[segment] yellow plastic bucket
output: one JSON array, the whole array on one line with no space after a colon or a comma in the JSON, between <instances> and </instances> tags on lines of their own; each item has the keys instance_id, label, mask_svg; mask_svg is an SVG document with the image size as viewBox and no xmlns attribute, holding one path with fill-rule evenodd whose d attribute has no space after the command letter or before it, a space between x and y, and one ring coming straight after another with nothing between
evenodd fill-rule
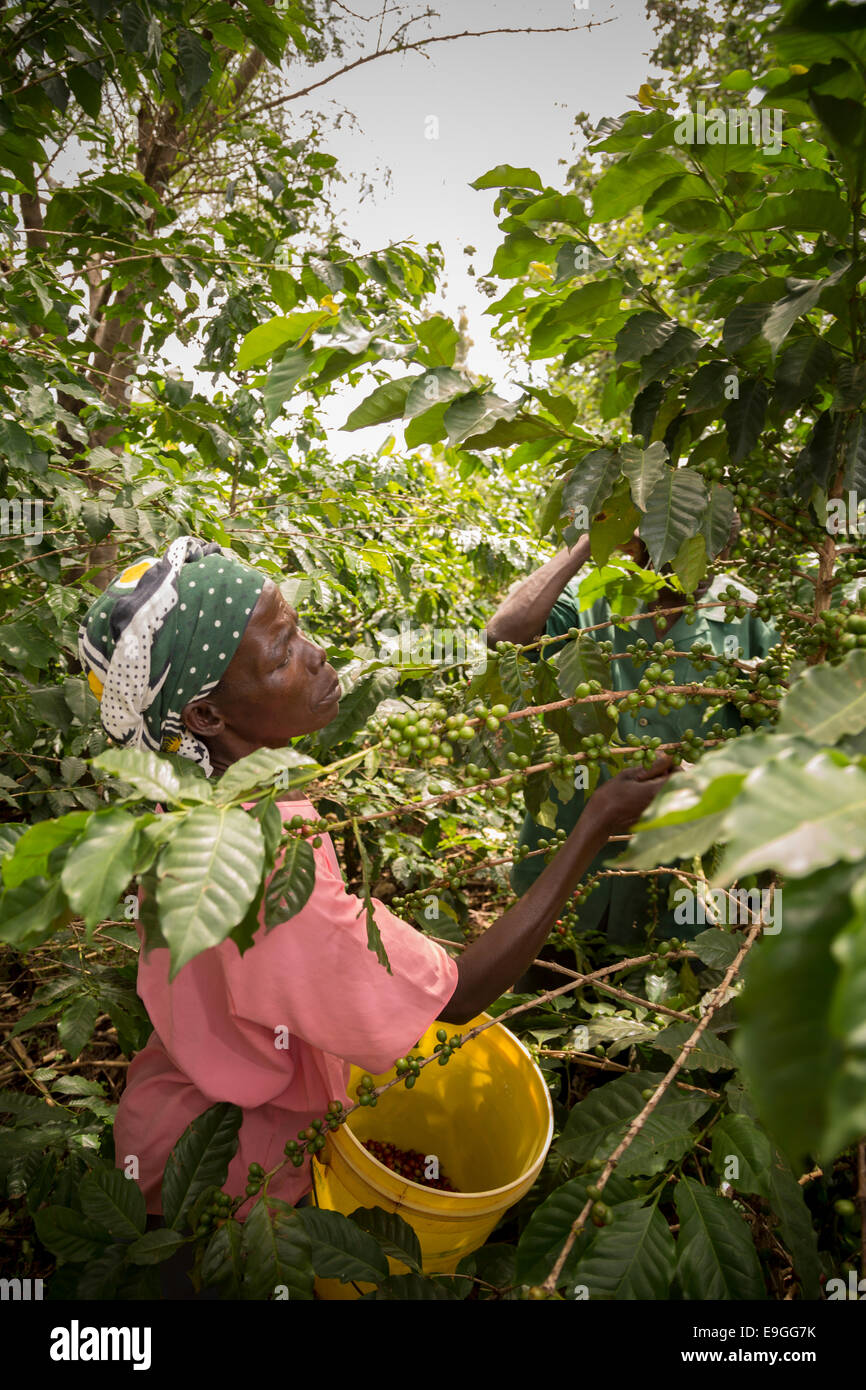
<instances>
[{"instance_id":1,"label":"yellow plastic bucket","mask_svg":"<svg viewBox=\"0 0 866 1390\"><path fill-rule=\"evenodd\" d=\"M314 1188L313 1198L318 1206L348 1215L359 1207L377 1206L400 1215L418 1234L425 1273L453 1273L460 1260L483 1244L504 1213L525 1195L539 1174L553 1136L553 1110L545 1079L521 1042L504 1026L496 1023L455 1051L447 1064L423 1067L412 1091L400 1084L379 1097L376 1107L357 1108L342 1127L329 1135L324 1150L312 1160ZM407 1180L388 1169L364 1149L361 1141L374 1139L437 1157L440 1170L459 1190L452 1194ZM316 1291L322 1299L354 1299L373 1286L317 1279ZM434 1022L420 1041L419 1050L427 1055L433 1051L440 1022ZM491 1017L484 1014L449 1032L466 1032ZM348 1088L352 1099L363 1071L353 1066ZM374 1078L379 1086L395 1077L394 1069ZM389 1260L391 1273L407 1273L406 1266Z\"/></svg>"}]
</instances>

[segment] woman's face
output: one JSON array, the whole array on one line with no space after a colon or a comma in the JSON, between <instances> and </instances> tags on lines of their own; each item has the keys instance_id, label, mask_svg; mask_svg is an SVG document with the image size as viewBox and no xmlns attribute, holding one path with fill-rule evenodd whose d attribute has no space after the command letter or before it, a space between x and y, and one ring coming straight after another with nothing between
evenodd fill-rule
<instances>
[{"instance_id":1,"label":"woman's face","mask_svg":"<svg viewBox=\"0 0 866 1390\"><path fill-rule=\"evenodd\" d=\"M236 748L284 747L295 736L312 732L325 726L337 715L341 693L337 672L326 660L324 650L300 632L297 615L272 581L266 580L238 648L216 689L205 699L187 704L182 717L195 734L212 740L228 741L235 756L240 756Z\"/></svg>"}]
</instances>

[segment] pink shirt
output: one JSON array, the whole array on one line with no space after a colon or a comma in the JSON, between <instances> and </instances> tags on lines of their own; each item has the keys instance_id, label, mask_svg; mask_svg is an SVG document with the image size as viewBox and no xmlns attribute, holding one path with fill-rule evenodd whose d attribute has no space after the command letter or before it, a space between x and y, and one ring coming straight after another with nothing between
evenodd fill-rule
<instances>
[{"instance_id":1,"label":"pink shirt","mask_svg":"<svg viewBox=\"0 0 866 1390\"><path fill-rule=\"evenodd\" d=\"M250 1162L260 1162L266 1171L283 1161L283 1146L336 1098L346 1103L350 1061L374 1074L385 1071L414 1045L454 993L458 974L455 961L440 947L373 899L376 919L394 974L389 975L366 944L366 915L362 899L347 891L330 837L324 834L315 855L316 879L310 899L299 913L266 933L262 916L254 945L242 957L231 939L194 957L169 984L169 951L162 947L140 955L137 988L155 1028L146 1046L132 1061L115 1121L116 1162L122 1168L134 1154L148 1212L161 1215L160 1194L163 1171L172 1146L194 1118L219 1101L230 1101L244 1110L238 1150L230 1165L224 1191L242 1196ZM269 1186L271 1194L295 1204L311 1187L308 1162L296 1169L288 1164ZM318 815L310 800L278 802L284 821L298 814L314 820Z\"/></svg>"}]
</instances>

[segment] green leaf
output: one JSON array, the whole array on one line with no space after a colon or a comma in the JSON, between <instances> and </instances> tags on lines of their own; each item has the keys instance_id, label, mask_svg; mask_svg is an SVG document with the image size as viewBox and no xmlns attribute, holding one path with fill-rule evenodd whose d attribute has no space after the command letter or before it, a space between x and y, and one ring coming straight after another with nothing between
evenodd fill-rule
<instances>
[{"instance_id":1,"label":"green leaf","mask_svg":"<svg viewBox=\"0 0 866 1390\"><path fill-rule=\"evenodd\" d=\"M117 915L119 900L135 871L140 831L136 819L126 811L113 809L92 815L83 836L67 856L61 875L63 888L72 907L84 919L89 934L100 921Z\"/></svg>"},{"instance_id":2,"label":"green leaf","mask_svg":"<svg viewBox=\"0 0 866 1390\"><path fill-rule=\"evenodd\" d=\"M589 1178L581 1177L571 1180L558 1187L533 1212L519 1240L515 1276L517 1283L532 1285L544 1281L555 1264L573 1224L587 1202L586 1188ZM579 1257L593 1239L594 1231L584 1229L576 1241L564 1266L563 1277L569 1277ZM605 1200L611 1201L610 1182L605 1189ZM615 1173L612 1180L624 1181Z\"/></svg>"},{"instance_id":3,"label":"green leaf","mask_svg":"<svg viewBox=\"0 0 866 1390\"><path fill-rule=\"evenodd\" d=\"M684 403L683 410L687 414L717 407L725 398L724 391L727 377L733 374L733 368L728 361L714 360L699 367L691 379Z\"/></svg>"},{"instance_id":4,"label":"green leaf","mask_svg":"<svg viewBox=\"0 0 866 1390\"><path fill-rule=\"evenodd\" d=\"M640 535L647 547L654 568L658 570L676 555L683 541L696 534L707 505L706 489L702 478L697 472L684 468L666 470L664 477L654 487L647 501L646 513L640 524Z\"/></svg>"},{"instance_id":5,"label":"green leaf","mask_svg":"<svg viewBox=\"0 0 866 1390\"><path fill-rule=\"evenodd\" d=\"M621 445L619 455L622 472L629 481L632 499L637 507L642 511L646 510L648 499L654 488L664 475L668 452L664 444L656 441L644 450L630 444Z\"/></svg>"},{"instance_id":6,"label":"green leaf","mask_svg":"<svg viewBox=\"0 0 866 1390\"><path fill-rule=\"evenodd\" d=\"M767 1136L750 1117L740 1114L724 1114L712 1130L712 1163L721 1179L727 1181L739 1192L757 1194L768 1197L770 1184L770 1170L773 1159L773 1149Z\"/></svg>"},{"instance_id":7,"label":"green leaf","mask_svg":"<svg viewBox=\"0 0 866 1390\"><path fill-rule=\"evenodd\" d=\"M65 1007L58 1026L59 1041L73 1060L77 1059L85 1045L89 1042L98 1017L102 1011L99 1001L90 994L82 994L75 998Z\"/></svg>"},{"instance_id":8,"label":"green leaf","mask_svg":"<svg viewBox=\"0 0 866 1390\"><path fill-rule=\"evenodd\" d=\"M313 350L306 344L298 348L288 351L279 362L272 367L263 391L266 422L269 426L280 415L284 402L292 393L297 383L306 376L310 369L314 355Z\"/></svg>"},{"instance_id":9,"label":"green leaf","mask_svg":"<svg viewBox=\"0 0 866 1390\"><path fill-rule=\"evenodd\" d=\"M84 1216L106 1230L118 1240L135 1239L144 1233L146 1222L146 1208L143 1193L134 1180L127 1178L119 1168L96 1167L85 1174L78 1187L78 1194Z\"/></svg>"},{"instance_id":10,"label":"green leaf","mask_svg":"<svg viewBox=\"0 0 866 1390\"><path fill-rule=\"evenodd\" d=\"M578 507L585 507L590 523L607 500L620 473L620 464L618 454L607 447L592 451L581 458L567 479L562 496L563 515L574 518ZM588 529L575 521L573 529L575 537Z\"/></svg>"},{"instance_id":11,"label":"green leaf","mask_svg":"<svg viewBox=\"0 0 866 1390\"><path fill-rule=\"evenodd\" d=\"M590 1299L664 1301L668 1296L676 1261L675 1245L667 1222L656 1206L642 1207L642 1198L616 1206L612 1224L601 1229L590 1250L579 1262L573 1276L576 1284L586 1285Z\"/></svg>"},{"instance_id":12,"label":"green leaf","mask_svg":"<svg viewBox=\"0 0 866 1390\"><path fill-rule=\"evenodd\" d=\"M377 388L351 412L342 428L346 430L356 430L400 418L403 414L407 397L414 383L424 378L416 376L387 382Z\"/></svg>"},{"instance_id":13,"label":"green leaf","mask_svg":"<svg viewBox=\"0 0 866 1390\"><path fill-rule=\"evenodd\" d=\"M440 315L434 315L414 326L415 335L423 349L416 354L419 361L431 366L453 367L457 346L459 342L459 333L450 320Z\"/></svg>"},{"instance_id":14,"label":"green leaf","mask_svg":"<svg viewBox=\"0 0 866 1390\"><path fill-rule=\"evenodd\" d=\"M257 890L264 863L264 845L261 828L253 818L241 810L199 806L182 819L157 862L157 903L162 931L171 952L170 979L174 979L184 964L202 951L219 944L242 919Z\"/></svg>"},{"instance_id":15,"label":"green leaf","mask_svg":"<svg viewBox=\"0 0 866 1390\"><path fill-rule=\"evenodd\" d=\"M442 418L447 431L449 443L457 447L471 436L489 431L497 420L512 420L519 408L519 403L508 402L494 393L473 391L455 400L448 408Z\"/></svg>"},{"instance_id":16,"label":"green leaf","mask_svg":"<svg viewBox=\"0 0 866 1390\"><path fill-rule=\"evenodd\" d=\"M266 362L281 348L289 344L300 345L299 340L317 324L325 321L328 316L320 309L295 313L288 316L276 316L247 333L240 347L237 362L237 370L246 370Z\"/></svg>"},{"instance_id":17,"label":"green leaf","mask_svg":"<svg viewBox=\"0 0 866 1390\"><path fill-rule=\"evenodd\" d=\"M844 457L843 488L862 495L866 490L866 412L861 411L851 416L846 428L844 442Z\"/></svg>"},{"instance_id":18,"label":"green leaf","mask_svg":"<svg viewBox=\"0 0 866 1390\"><path fill-rule=\"evenodd\" d=\"M562 1135L555 1145L558 1150L580 1166L593 1158L606 1159L624 1137L633 1119L644 1107L641 1091L650 1086L658 1086L663 1074L639 1072L630 1073L599 1087L572 1109ZM691 1145L689 1126L706 1111L710 1103L708 1098L674 1089L666 1092L620 1160L617 1171L622 1175L641 1174L651 1175L682 1155Z\"/></svg>"},{"instance_id":19,"label":"green leaf","mask_svg":"<svg viewBox=\"0 0 866 1390\"><path fill-rule=\"evenodd\" d=\"M408 420L429 410L438 404L451 400L455 395L466 392L470 384L462 374L447 367L432 367L422 377L416 378L407 396L403 412L403 418Z\"/></svg>"},{"instance_id":20,"label":"green leaf","mask_svg":"<svg viewBox=\"0 0 866 1390\"><path fill-rule=\"evenodd\" d=\"M615 360L618 365L627 362L639 362L663 343L673 327L673 322L657 311L653 310L642 310L628 319L624 326L617 332Z\"/></svg>"},{"instance_id":21,"label":"green leaf","mask_svg":"<svg viewBox=\"0 0 866 1390\"><path fill-rule=\"evenodd\" d=\"M111 1243L111 1236L99 1226L69 1208L60 1205L46 1206L36 1212L34 1219L37 1234L42 1244L54 1254L74 1263L83 1263L94 1260L105 1252L105 1247Z\"/></svg>"},{"instance_id":22,"label":"green leaf","mask_svg":"<svg viewBox=\"0 0 866 1390\"><path fill-rule=\"evenodd\" d=\"M735 1070L737 1065L735 1056L723 1041L709 1031L705 1031L694 1048L689 1053L685 1068L691 1070L697 1068L712 1072L723 1070ZM694 1030L694 1025L678 1021L654 1036L653 1045L673 1057L677 1057L682 1053L683 1047Z\"/></svg>"},{"instance_id":23,"label":"green leaf","mask_svg":"<svg viewBox=\"0 0 866 1390\"><path fill-rule=\"evenodd\" d=\"M224 1222L214 1234L208 1244L203 1257L201 1272L203 1284L220 1290L225 1298L240 1298L243 1278L243 1224L232 1218Z\"/></svg>"},{"instance_id":24,"label":"green leaf","mask_svg":"<svg viewBox=\"0 0 866 1390\"><path fill-rule=\"evenodd\" d=\"M690 361L695 357L703 344L703 340L686 326L670 322L665 327L665 337L661 344L641 359L640 389L644 389L649 383L659 378L666 377L672 368Z\"/></svg>"},{"instance_id":25,"label":"green leaf","mask_svg":"<svg viewBox=\"0 0 866 1390\"><path fill-rule=\"evenodd\" d=\"M797 289L774 304L767 317L762 330L763 335L775 353L798 317L814 309L824 292L838 282L850 267L846 264L821 280L809 283Z\"/></svg>"},{"instance_id":26,"label":"green leaf","mask_svg":"<svg viewBox=\"0 0 866 1390\"><path fill-rule=\"evenodd\" d=\"M356 1223L336 1212L307 1206L298 1210L311 1241L313 1269L318 1277L338 1279L342 1282L356 1281L376 1283L388 1277L389 1271L385 1256L376 1240Z\"/></svg>"},{"instance_id":27,"label":"green leaf","mask_svg":"<svg viewBox=\"0 0 866 1390\"><path fill-rule=\"evenodd\" d=\"M3 859L3 883L8 888L13 888L30 878L47 872L49 856L61 845L73 843L81 837L92 815L90 811L75 811L54 820L41 821L28 827L21 827L22 832L14 843L14 851Z\"/></svg>"},{"instance_id":28,"label":"green leaf","mask_svg":"<svg viewBox=\"0 0 866 1390\"><path fill-rule=\"evenodd\" d=\"M840 978L840 968L830 951L833 940L849 923L853 914L849 891L854 869L840 870L834 861L833 867L784 886L784 924L780 934L761 939L751 950L744 965L745 988L738 1002L740 1028L734 1044L759 1116L793 1163L822 1150L832 1092L843 1061L843 1040L831 1033L828 1020L830 1001Z\"/></svg>"},{"instance_id":29,"label":"green leaf","mask_svg":"<svg viewBox=\"0 0 866 1390\"><path fill-rule=\"evenodd\" d=\"M768 391L764 382L757 377L748 381L741 387L739 397L731 401L724 413L729 453L732 463L740 463L750 454L757 442L763 427L768 401Z\"/></svg>"},{"instance_id":30,"label":"green leaf","mask_svg":"<svg viewBox=\"0 0 866 1390\"><path fill-rule=\"evenodd\" d=\"M289 839L283 860L268 882L265 892L265 925L268 930L281 924L300 912L309 899L314 887L316 870L313 850L307 841L296 836Z\"/></svg>"},{"instance_id":31,"label":"green leaf","mask_svg":"<svg viewBox=\"0 0 866 1390\"><path fill-rule=\"evenodd\" d=\"M272 1298L278 1286L286 1286L290 1299L308 1301L313 1299L314 1276L309 1232L303 1219L312 1208L295 1209L287 1203L270 1197L264 1197L256 1202L243 1224L242 1251L245 1261L242 1295L243 1299L260 1300Z\"/></svg>"},{"instance_id":32,"label":"green leaf","mask_svg":"<svg viewBox=\"0 0 866 1390\"><path fill-rule=\"evenodd\" d=\"M640 519L640 513L632 503L628 486L623 479L604 505L604 511L595 521L591 529L591 558L596 565L604 566L616 548L631 541Z\"/></svg>"},{"instance_id":33,"label":"green leaf","mask_svg":"<svg viewBox=\"0 0 866 1390\"><path fill-rule=\"evenodd\" d=\"M388 1212L379 1207L357 1209L351 1213L349 1219L374 1238L387 1258L405 1264L411 1272L422 1273L422 1253L418 1238L413 1228L397 1214Z\"/></svg>"},{"instance_id":34,"label":"green leaf","mask_svg":"<svg viewBox=\"0 0 866 1390\"><path fill-rule=\"evenodd\" d=\"M820 752L804 764L792 757L781 757L751 771L729 815L730 837L714 886L719 886L771 866L793 877L802 877L841 860L850 862L866 855L866 772L854 765L839 767L830 755Z\"/></svg>"},{"instance_id":35,"label":"green leaf","mask_svg":"<svg viewBox=\"0 0 866 1390\"><path fill-rule=\"evenodd\" d=\"M767 1196L772 1209L779 1219L779 1233L792 1257L795 1271L800 1279L804 1298L814 1300L820 1297L818 1242L814 1223L805 1199L804 1191L790 1170L777 1154L770 1168Z\"/></svg>"},{"instance_id":36,"label":"green leaf","mask_svg":"<svg viewBox=\"0 0 866 1390\"><path fill-rule=\"evenodd\" d=\"M708 556L715 558L727 545L730 537L734 511L734 495L729 489L713 481L710 491L707 506L701 525L701 534L704 539Z\"/></svg>"},{"instance_id":37,"label":"green leaf","mask_svg":"<svg viewBox=\"0 0 866 1390\"><path fill-rule=\"evenodd\" d=\"M505 186L512 186L542 190L543 186L539 176L534 170L502 164L494 167L469 185L476 190L480 190Z\"/></svg>"},{"instance_id":38,"label":"green leaf","mask_svg":"<svg viewBox=\"0 0 866 1390\"><path fill-rule=\"evenodd\" d=\"M246 800L257 790L271 789L288 790L303 786L322 773L322 768L316 761L292 747L277 749L262 748L234 762L215 783L215 799L218 805L224 805L232 801Z\"/></svg>"},{"instance_id":39,"label":"green leaf","mask_svg":"<svg viewBox=\"0 0 866 1390\"><path fill-rule=\"evenodd\" d=\"M684 539L672 562L672 567L686 594L693 594L706 573L708 561L706 542L703 533Z\"/></svg>"},{"instance_id":40,"label":"green leaf","mask_svg":"<svg viewBox=\"0 0 866 1390\"><path fill-rule=\"evenodd\" d=\"M717 928L709 928L701 933L688 944L696 952L703 963L715 969L726 970L735 957L742 943L739 938Z\"/></svg>"},{"instance_id":41,"label":"green leaf","mask_svg":"<svg viewBox=\"0 0 866 1390\"><path fill-rule=\"evenodd\" d=\"M161 1263L172 1256L187 1242L185 1237L179 1232L160 1227L143 1235L129 1247L126 1253L130 1262L135 1265L153 1265Z\"/></svg>"},{"instance_id":42,"label":"green leaf","mask_svg":"<svg viewBox=\"0 0 866 1390\"><path fill-rule=\"evenodd\" d=\"M683 1177L675 1188L674 1198L680 1221L680 1230L677 1242L677 1274L684 1298L704 1301L762 1299L766 1297L760 1266L748 1225L732 1204L691 1178Z\"/></svg>"},{"instance_id":43,"label":"green leaf","mask_svg":"<svg viewBox=\"0 0 866 1390\"><path fill-rule=\"evenodd\" d=\"M686 172L682 163L664 152L642 153L638 151L629 157L621 159L607 169L594 186L592 222L605 223L619 219L646 201L650 193L667 179Z\"/></svg>"},{"instance_id":44,"label":"green leaf","mask_svg":"<svg viewBox=\"0 0 866 1390\"><path fill-rule=\"evenodd\" d=\"M178 85L185 111L189 111L195 106L202 91L211 76L211 57L195 33L180 27L177 36L177 58L180 75Z\"/></svg>"},{"instance_id":45,"label":"green leaf","mask_svg":"<svg viewBox=\"0 0 866 1390\"><path fill-rule=\"evenodd\" d=\"M595 323L616 310L622 293L622 281L614 276L592 281L574 290L561 302L549 310L534 327L530 336L530 357L542 357L551 355L567 339L573 339L579 329Z\"/></svg>"},{"instance_id":46,"label":"green leaf","mask_svg":"<svg viewBox=\"0 0 866 1390\"><path fill-rule=\"evenodd\" d=\"M724 321L724 327L721 331L721 341L730 353L738 352L763 330L771 305L762 299L755 303L749 302L737 304Z\"/></svg>"},{"instance_id":47,"label":"green leaf","mask_svg":"<svg viewBox=\"0 0 866 1390\"><path fill-rule=\"evenodd\" d=\"M762 198L758 205L739 217L733 225L732 231L782 229L793 231L825 231L837 242L845 242L848 236L850 221L850 212L844 200L835 192L804 188L784 194L771 194Z\"/></svg>"},{"instance_id":48,"label":"green leaf","mask_svg":"<svg viewBox=\"0 0 866 1390\"><path fill-rule=\"evenodd\" d=\"M777 729L778 734L798 734L814 743L826 745L835 744L846 734L855 734L866 728L866 650L856 649L848 653L841 665L833 666L821 664L807 668L794 683L782 704Z\"/></svg>"},{"instance_id":49,"label":"green leaf","mask_svg":"<svg viewBox=\"0 0 866 1390\"><path fill-rule=\"evenodd\" d=\"M133 786L138 795L163 804L180 805L187 801L207 802L211 794L207 778L191 773L184 775L175 767L170 759L150 751L135 749L109 749L92 759L93 765Z\"/></svg>"},{"instance_id":50,"label":"green leaf","mask_svg":"<svg viewBox=\"0 0 866 1390\"><path fill-rule=\"evenodd\" d=\"M243 1112L238 1106L223 1102L212 1106L189 1124L171 1151L164 1170L161 1193L161 1204L166 1225L175 1230L180 1229L191 1206L210 1187L222 1187L226 1180L229 1166L237 1151Z\"/></svg>"},{"instance_id":51,"label":"green leaf","mask_svg":"<svg viewBox=\"0 0 866 1390\"><path fill-rule=\"evenodd\" d=\"M828 375L832 367L834 353L824 338L807 335L790 344L778 358L775 373L775 399L785 410L793 410L810 396L818 383Z\"/></svg>"},{"instance_id":52,"label":"green leaf","mask_svg":"<svg viewBox=\"0 0 866 1390\"><path fill-rule=\"evenodd\" d=\"M52 882L39 875L5 891L0 898L0 939L20 951L28 950L42 942L64 920L68 920L70 915L61 884L57 881Z\"/></svg>"}]
</instances>

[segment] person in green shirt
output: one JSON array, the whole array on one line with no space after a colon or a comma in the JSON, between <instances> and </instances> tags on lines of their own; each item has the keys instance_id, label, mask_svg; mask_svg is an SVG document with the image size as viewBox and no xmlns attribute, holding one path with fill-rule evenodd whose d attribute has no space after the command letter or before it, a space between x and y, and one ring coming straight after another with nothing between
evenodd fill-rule
<instances>
[{"instance_id":1,"label":"person in green shirt","mask_svg":"<svg viewBox=\"0 0 866 1390\"><path fill-rule=\"evenodd\" d=\"M658 610L682 605L683 595L664 588L646 608L646 617L623 628L613 624L609 602L603 598L581 613L578 602L579 571L589 558L589 536L582 536L571 550L566 548L510 592L485 629L489 648L504 640L523 645L536 641L540 635L562 636L572 629L597 628L594 639L611 643L616 655L642 637L650 646L671 638L675 651L688 651L696 641L710 645L714 653L731 655L747 661L764 659L779 637L775 631L750 614L740 621L726 622L723 590L733 583L744 599L755 597L727 574L699 587L696 598L699 605L720 597L718 606L698 607L696 618L690 625L682 613L665 618ZM638 876L602 877L578 908L576 930L581 934L599 932L618 945L639 947L656 910L658 914L656 939L689 938L705 928L678 925L666 904L671 880L663 875L653 880ZM735 706L727 703L713 708L710 702L687 702L664 713L643 706L635 712L623 711L619 720L619 736L658 737L662 743L680 742L687 729L702 737L712 737L712 726L738 730L743 726ZM556 809L556 827L570 833L583 811L589 795L576 785L572 798L564 802L551 784L547 794ZM642 674L629 656L620 655L610 663L609 689L634 691ZM545 867L543 854L516 861L511 874L512 887L520 897ZM707 681L707 669L697 670L687 657L675 658L675 685ZM540 838L556 834L526 815L518 845L536 849ZM602 850L588 867L587 878L602 870L621 852L621 846L612 845ZM624 548L644 568L650 563L646 548L637 536ZM728 544L719 559L727 559L739 533L739 518L735 515ZM537 970L522 978L525 988L542 987ZM599 770L603 782L613 774L605 765Z\"/></svg>"}]
</instances>

